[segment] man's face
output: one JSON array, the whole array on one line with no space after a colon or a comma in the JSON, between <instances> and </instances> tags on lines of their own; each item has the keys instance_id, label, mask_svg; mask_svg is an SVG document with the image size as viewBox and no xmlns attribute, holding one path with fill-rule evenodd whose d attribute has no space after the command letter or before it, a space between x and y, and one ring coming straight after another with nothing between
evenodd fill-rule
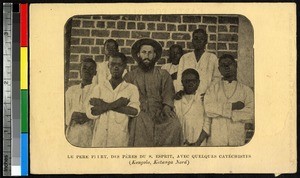
<instances>
[{"instance_id":1,"label":"man's face","mask_svg":"<svg viewBox=\"0 0 300 178\"><path fill-rule=\"evenodd\" d=\"M170 56L169 56L172 61L171 60L172 64L177 65L178 65L181 57L182 57L183 53L182 49L181 49L178 47L173 47L175 48L170 48Z\"/></svg>"},{"instance_id":2,"label":"man's face","mask_svg":"<svg viewBox=\"0 0 300 178\"><path fill-rule=\"evenodd\" d=\"M182 82L184 90L186 94L191 94L195 93L195 92L198 88L200 82L199 78L198 80L194 74L187 74L182 76Z\"/></svg>"},{"instance_id":3,"label":"man's face","mask_svg":"<svg viewBox=\"0 0 300 178\"><path fill-rule=\"evenodd\" d=\"M225 58L219 61L219 67L218 67L221 74L224 78L229 78L235 76L236 76L237 68L237 63L231 59L229 58Z\"/></svg>"},{"instance_id":4,"label":"man's face","mask_svg":"<svg viewBox=\"0 0 300 178\"><path fill-rule=\"evenodd\" d=\"M207 43L207 35L202 32L197 32L193 34L192 42L194 49L205 49L205 47Z\"/></svg>"},{"instance_id":5,"label":"man's face","mask_svg":"<svg viewBox=\"0 0 300 178\"><path fill-rule=\"evenodd\" d=\"M116 44L113 42L107 42L104 46L104 51L105 55L110 56L115 53L118 52L118 48Z\"/></svg>"},{"instance_id":6,"label":"man's face","mask_svg":"<svg viewBox=\"0 0 300 178\"><path fill-rule=\"evenodd\" d=\"M112 78L117 79L122 78L123 73L126 67L126 65L122 60L120 57L111 57L110 56L108 65Z\"/></svg>"},{"instance_id":7,"label":"man's face","mask_svg":"<svg viewBox=\"0 0 300 178\"><path fill-rule=\"evenodd\" d=\"M146 67L148 67L152 65L153 65L154 62L154 65L156 61L154 61L154 60L156 56L156 52L155 54L154 49L151 45L144 45L142 46L141 47L139 53L136 55L139 57Z\"/></svg>"},{"instance_id":8,"label":"man's face","mask_svg":"<svg viewBox=\"0 0 300 178\"><path fill-rule=\"evenodd\" d=\"M96 67L95 63L89 62L83 62L81 66L80 75L81 73L82 81L83 81L87 83L90 83L95 75L96 75L97 71L96 73Z\"/></svg>"}]
</instances>

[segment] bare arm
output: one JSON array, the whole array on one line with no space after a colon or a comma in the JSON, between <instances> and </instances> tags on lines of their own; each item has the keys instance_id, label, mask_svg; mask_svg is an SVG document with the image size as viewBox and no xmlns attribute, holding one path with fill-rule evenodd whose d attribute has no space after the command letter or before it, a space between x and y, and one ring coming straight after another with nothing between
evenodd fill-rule
<instances>
[{"instance_id":1,"label":"bare arm","mask_svg":"<svg viewBox=\"0 0 300 178\"><path fill-rule=\"evenodd\" d=\"M128 115L136 116L138 114L138 110L135 108L128 106L125 106L121 107L113 109L113 111L117 111L116 112Z\"/></svg>"},{"instance_id":2,"label":"bare arm","mask_svg":"<svg viewBox=\"0 0 300 178\"><path fill-rule=\"evenodd\" d=\"M209 136L203 129L197 141L196 142L196 146L200 146L205 139Z\"/></svg>"},{"instance_id":3,"label":"bare arm","mask_svg":"<svg viewBox=\"0 0 300 178\"><path fill-rule=\"evenodd\" d=\"M110 110L130 116L134 117L134 116L138 115L139 111L139 104L140 106L139 98L139 94L138 90L136 86L132 85L130 89L131 93L131 94L129 97L129 99L122 97L111 103L104 102L104 101L98 98L93 98L90 100L90 104L94 106L92 109L92 111L94 107L94 112L96 115L100 115Z\"/></svg>"},{"instance_id":4,"label":"bare arm","mask_svg":"<svg viewBox=\"0 0 300 178\"><path fill-rule=\"evenodd\" d=\"M102 100L103 99L96 98L92 98L90 99L90 103L93 107L92 106L91 110L92 115L100 115L110 110L112 110L116 111L116 109L124 107L129 103L129 100L125 98L122 97L117 100L111 103L108 103ZM121 109L121 111L126 112L128 112L128 109Z\"/></svg>"}]
</instances>

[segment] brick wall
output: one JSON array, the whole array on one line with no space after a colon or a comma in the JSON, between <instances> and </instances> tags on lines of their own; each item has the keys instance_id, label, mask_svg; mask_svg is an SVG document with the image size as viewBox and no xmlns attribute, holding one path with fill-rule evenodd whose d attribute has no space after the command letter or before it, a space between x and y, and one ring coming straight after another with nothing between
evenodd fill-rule
<instances>
[{"instance_id":1,"label":"brick wall","mask_svg":"<svg viewBox=\"0 0 300 178\"><path fill-rule=\"evenodd\" d=\"M155 39L160 42L163 48L162 58L156 63L159 67L167 62L169 47L173 44L180 44L186 52L192 51L192 45L191 41L193 29L204 28L208 31L208 41L207 50L221 56L224 52L229 53L237 57L238 43L238 36L239 20L238 16L198 15L199 16L179 15L105 15L101 16L97 15L93 16L73 16L71 24L71 31L69 65L69 73L68 86L76 84L80 81L79 68L80 60L87 57L91 57L97 62L101 62L104 60L103 49L103 43L110 38L114 39L118 42L120 51L129 57L129 71L136 64L130 54L131 45L137 40L143 38L150 38Z\"/></svg>"}]
</instances>

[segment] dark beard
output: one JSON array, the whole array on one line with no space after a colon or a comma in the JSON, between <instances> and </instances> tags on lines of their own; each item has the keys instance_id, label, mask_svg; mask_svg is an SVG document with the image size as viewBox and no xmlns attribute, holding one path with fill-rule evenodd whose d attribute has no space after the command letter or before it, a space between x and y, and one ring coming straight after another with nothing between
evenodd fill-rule
<instances>
[{"instance_id":1,"label":"dark beard","mask_svg":"<svg viewBox=\"0 0 300 178\"><path fill-rule=\"evenodd\" d=\"M146 65L142 60L138 60L140 61L137 61L138 65L143 71L147 72L153 69L155 65L155 61L153 60L150 61L149 65Z\"/></svg>"}]
</instances>

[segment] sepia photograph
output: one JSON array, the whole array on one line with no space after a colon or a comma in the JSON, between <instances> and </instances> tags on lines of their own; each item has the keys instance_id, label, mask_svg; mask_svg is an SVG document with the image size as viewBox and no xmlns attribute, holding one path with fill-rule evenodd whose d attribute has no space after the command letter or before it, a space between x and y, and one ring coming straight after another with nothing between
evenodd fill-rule
<instances>
[{"instance_id":1,"label":"sepia photograph","mask_svg":"<svg viewBox=\"0 0 300 178\"><path fill-rule=\"evenodd\" d=\"M186 14L166 15L78 15L71 18L66 22L65 29L65 113L66 137L70 144L80 147L146 147L213 146L220 147L241 146L250 141L254 133L254 65L253 52L254 34L252 24L244 15L207 15L203 14L191 15Z\"/></svg>"},{"instance_id":2,"label":"sepia photograph","mask_svg":"<svg viewBox=\"0 0 300 178\"><path fill-rule=\"evenodd\" d=\"M296 172L297 166L296 134L297 128L296 103L296 6L292 3L107 3L57 4L30 4L29 31L29 49L30 155L30 173L35 174L205 174L265 173L277 175Z\"/></svg>"}]
</instances>

